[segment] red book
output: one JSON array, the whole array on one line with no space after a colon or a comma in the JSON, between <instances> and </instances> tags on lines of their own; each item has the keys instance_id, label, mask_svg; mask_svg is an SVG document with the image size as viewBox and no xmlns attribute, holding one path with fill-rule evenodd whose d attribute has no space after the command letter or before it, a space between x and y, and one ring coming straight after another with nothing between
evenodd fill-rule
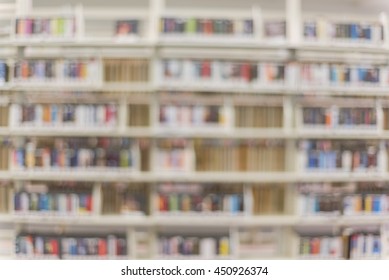
<instances>
[{"instance_id":1,"label":"red book","mask_svg":"<svg viewBox=\"0 0 389 280\"><path fill-rule=\"evenodd\" d=\"M247 82L249 82L251 80L250 77L250 65L248 63L244 63L242 64L241 65L241 77Z\"/></svg>"},{"instance_id":2,"label":"red book","mask_svg":"<svg viewBox=\"0 0 389 280\"><path fill-rule=\"evenodd\" d=\"M66 195L66 209L68 210L65 210L69 213L73 212L72 211L72 200L70 195Z\"/></svg>"},{"instance_id":3,"label":"red book","mask_svg":"<svg viewBox=\"0 0 389 280\"><path fill-rule=\"evenodd\" d=\"M59 255L59 247L58 240L54 239L51 240L52 255L60 256Z\"/></svg>"},{"instance_id":4,"label":"red book","mask_svg":"<svg viewBox=\"0 0 389 280\"><path fill-rule=\"evenodd\" d=\"M107 243L105 239L100 238L98 242L98 254L99 256L103 256L107 255Z\"/></svg>"},{"instance_id":5,"label":"red book","mask_svg":"<svg viewBox=\"0 0 389 280\"><path fill-rule=\"evenodd\" d=\"M92 196L90 195L88 195L86 199L86 209L88 212L92 211L92 203L93 205L92 200Z\"/></svg>"},{"instance_id":6,"label":"red book","mask_svg":"<svg viewBox=\"0 0 389 280\"><path fill-rule=\"evenodd\" d=\"M201 77L205 77L207 78L211 77L211 65L210 61L203 61L201 65Z\"/></svg>"},{"instance_id":7,"label":"red book","mask_svg":"<svg viewBox=\"0 0 389 280\"><path fill-rule=\"evenodd\" d=\"M212 34L213 32L213 25L211 20L204 20L204 33L207 34Z\"/></svg>"}]
</instances>

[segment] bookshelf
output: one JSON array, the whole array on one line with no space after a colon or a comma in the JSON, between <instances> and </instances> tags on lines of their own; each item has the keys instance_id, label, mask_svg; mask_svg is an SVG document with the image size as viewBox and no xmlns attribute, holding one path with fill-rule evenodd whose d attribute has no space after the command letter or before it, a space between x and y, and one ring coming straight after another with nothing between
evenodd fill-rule
<instances>
[{"instance_id":1,"label":"bookshelf","mask_svg":"<svg viewBox=\"0 0 389 280\"><path fill-rule=\"evenodd\" d=\"M388 19L381 4L357 7L345 0L331 6L314 0L234 1L213 2L205 1L149 0L113 1L108 7L90 0L72 1L65 7L58 1L36 0L18 0L0 4L0 205L0 258L41 259L198 259L386 259L388 242L388 160L387 143L389 124L387 51L389 44Z\"/></svg>"}]
</instances>

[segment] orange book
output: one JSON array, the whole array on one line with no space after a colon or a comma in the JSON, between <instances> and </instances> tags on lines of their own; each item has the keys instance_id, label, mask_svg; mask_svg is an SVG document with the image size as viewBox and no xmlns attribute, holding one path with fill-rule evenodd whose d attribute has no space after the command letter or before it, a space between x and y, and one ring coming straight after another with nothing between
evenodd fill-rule
<instances>
[{"instance_id":1,"label":"orange book","mask_svg":"<svg viewBox=\"0 0 389 280\"><path fill-rule=\"evenodd\" d=\"M29 76L29 66L27 61L25 61L21 63L21 74L22 78L28 78Z\"/></svg>"},{"instance_id":2,"label":"orange book","mask_svg":"<svg viewBox=\"0 0 389 280\"><path fill-rule=\"evenodd\" d=\"M356 196L354 199L354 208L355 206L354 210L357 214L358 213L362 211L362 200L361 196Z\"/></svg>"},{"instance_id":3,"label":"orange book","mask_svg":"<svg viewBox=\"0 0 389 280\"><path fill-rule=\"evenodd\" d=\"M327 110L325 116L325 125L327 126L331 126L331 112Z\"/></svg>"},{"instance_id":4,"label":"orange book","mask_svg":"<svg viewBox=\"0 0 389 280\"><path fill-rule=\"evenodd\" d=\"M43 122L48 123L52 122L51 121L51 109L50 105L47 104L43 106Z\"/></svg>"},{"instance_id":5,"label":"orange book","mask_svg":"<svg viewBox=\"0 0 389 280\"><path fill-rule=\"evenodd\" d=\"M83 80L85 80L87 76L87 63L80 63L80 74L79 78Z\"/></svg>"}]
</instances>

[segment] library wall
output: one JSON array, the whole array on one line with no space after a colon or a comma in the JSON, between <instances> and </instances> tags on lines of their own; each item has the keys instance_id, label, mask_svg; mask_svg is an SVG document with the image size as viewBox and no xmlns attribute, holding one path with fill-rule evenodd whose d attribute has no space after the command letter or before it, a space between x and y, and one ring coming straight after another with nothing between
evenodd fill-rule
<instances>
[{"instance_id":1,"label":"library wall","mask_svg":"<svg viewBox=\"0 0 389 280\"><path fill-rule=\"evenodd\" d=\"M389 30L387 9L381 0L373 0L371 5L344 1L331 5L318 0L287 0L203 1L149 0L111 1L73 0L64 5L61 1L35 0L12 0L0 4L0 188L0 259L384 259L388 258L389 172L388 132L389 128L389 66L388 62Z\"/></svg>"}]
</instances>

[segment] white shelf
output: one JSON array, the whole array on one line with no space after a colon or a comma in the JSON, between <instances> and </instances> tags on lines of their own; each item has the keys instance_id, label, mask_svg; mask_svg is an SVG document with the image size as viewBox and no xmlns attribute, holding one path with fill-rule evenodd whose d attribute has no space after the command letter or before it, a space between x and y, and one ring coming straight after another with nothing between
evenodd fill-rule
<instances>
[{"instance_id":1,"label":"white shelf","mask_svg":"<svg viewBox=\"0 0 389 280\"><path fill-rule=\"evenodd\" d=\"M68 169L60 170L46 170L4 171L0 172L0 179L7 180L32 180L55 181L70 181L103 182L184 182L208 183L210 182L231 183L276 183L321 182L356 182L360 181L367 182L384 182L389 180L389 173L378 173L360 172L350 173L325 171L319 172L308 172L299 174L295 172L198 172L149 172L129 171L129 169L122 169L114 170L106 169L74 170Z\"/></svg>"},{"instance_id":2,"label":"white shelf","mask_svg":"<svg viewBox=\"0 0 389 280\"><path fill-rule=\"evenodd\" d=\"M124 130L118 127L106 128L100 128L64 127L47 125L46 127L37 127L31 126L8 128L0 128L0 136L77 136L84 137L88 136L95 137L101 136L120 137L141 137L164 138L208 138L213 139L217 138L240 139L340 139L357 140L361 139L378 140L384 140L389 138L389 131L379 132L375 130L349 129L339 130L341 129L323 129L311 130L305 129L291 130L287 130L283 128L221 128L206 128L192 127L174 128L132 127L128 127Z\"/></svg>"}]
</instances>

